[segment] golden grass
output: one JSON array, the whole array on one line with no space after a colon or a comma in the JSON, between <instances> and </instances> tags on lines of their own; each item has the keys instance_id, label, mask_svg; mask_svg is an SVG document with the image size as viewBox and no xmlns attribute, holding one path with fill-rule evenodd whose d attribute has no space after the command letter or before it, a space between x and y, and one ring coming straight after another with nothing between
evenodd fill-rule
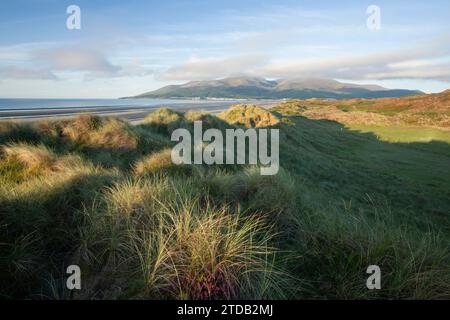
<instances>
[{"instance_id":1,"label":"golden grass","mask_svg":"<svg viewBox=\"0 0 450 320\"><path fill-rule=\"evenodd\" d=\"M97 130L101 122L100 118L90 115L81 115L64 123L64 127L62 130L62 134L70 140L74 141L89 140L89 134L93 131Z\"/></svg>"},{"instance_id":2,"label":"golden grass","mask_svg":"<svg viewBox=\"0 0 450 320\"><path fill-rule=\"evenodd\" d=\"M130 257L136 257L138 261L136 273L140 276L140 282L143 287L142 298L211 299L255 298L277 293L283 295L276 280L278 275L268 258L275 252L268 244L271 238L270 228L264 221L256 217L242 217L226 208L217 208L209 204L201 204L198 197L192 194L192 185L176 180L156 178L152 180L125 181L110 188L104 197L108 205L106 216L121 223L105 222L105 226L110 229L110 225L116 225L120 230L115 236L122 244L116 244L108 250L115 256L114 260L120 264L124 256L129 261Z\"/></svg>"},{"instance_id":3,"label":"golden grass","mask_svg":"<svg viewBox=\"0 0 450 320\"><path fill-rule=\"evenodd\" d=\"M140 175L150 173L154 173L165 169L168 170L176 165L172 163L171 154L171 149L165 149L159 152L154 153L140 160L135 164L134 169L135 174Z\"/></svg>"},{"instance_id":4,"label":"golden grass","mask_svg":"<svg viewBox=\"0 0 450 320\"><path fill-rule=\"evenodd\" d=\"M54 164L57 157L54 152L45 146L41 145L35 146L23 143L19 143L17 144L10 144L3 147L3 153L8 157L17 159L23 165L29 169L41 167L51 168Z\"/></svg>"},{"instance_id":5,"label":"golden grass","mask_svg":"<svg viewBox=\"0 0 450 320\"><path fill-rule=\"evenodd\" d=\"M279 123L280 119L276 116L270 112L264 109L254 105L244 105L237 105L233 106L228 110L220 113L218 117L226 121L231 124L243 125L248 128L267 127L273 126Z\"/></svg>"},{"instance_id":6,"label":"golden grass","mask_svg":"<svg viewBox=\"0 0 450 320\"><path fill-rule=\"evenodd\" d=\"M138 145L138 140L129 124L116 118L101 118L89 115L84 115L75 118L65 123L62 132L63 136L74 142L81 143L88 147L107 148L113 148L119 151L135 150Z\"/></svg>"},{"instance_id":7,"label":"golden grass","mask_svg":"<svg viewBox=\"0 0 450 320\"><path fill-rule=\"evenodd\" d=\"M180 113L168 108L160 108L155 111L150 113L144 120L142 123L144 124L159 125L166 125L177 124L181 121L183 117L182 113Z\"/></svg>"},{"instance_id":8,"label":"golden grass","mask_svg":"<svg viewBox=\"0 0 450 320\"><path fill-rule=\"evenodd\" d=\"M311 119L324 119L331 120L346 124L373 125L418 126L448 130L450 129L450 91L448 90L441 93L424 95L409 96L397 98L359 99L337 100L316 99L300 100L291 100L279 105L276 110L288 114L296 114L305 116Z\"/></svg>"},{"instance_id":9,"label":"golden grass","mask_svg":"<svg viewBox=\"0 0 450 320\"><path fill-rule=\"evenodd\" d=\"M17 122L11 121L2 121L0 124L0 134L3 134L8 133L19 128L20 128L21 124Z\"/></svg>"}]
</instances>

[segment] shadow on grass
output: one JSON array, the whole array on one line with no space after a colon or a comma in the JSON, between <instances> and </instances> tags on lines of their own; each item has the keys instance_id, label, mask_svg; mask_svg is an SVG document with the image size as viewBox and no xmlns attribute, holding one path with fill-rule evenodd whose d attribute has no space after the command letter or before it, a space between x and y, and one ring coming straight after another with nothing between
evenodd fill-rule
<instances>
[{"instance_id":1,"label":"shadow on grass","mask_svg":"<svg viewBox=\"0 0 450 320\"><path fill-rule=\"evenodd\" d=\"M378 140L375 134L352 131L339 123L327 120L312 120L299 116L287 117L287 122L281 130L280 163L284 168L313 182L331 198L360 200L365 201L367 194L375 194L380 200L384 198L390 201L394 207L403 209L409 207L425 215L431 213L447 218L450 211L450 187L448 183L450 179L450 144L441 141L405 143L391 143Z\"/></svg>"},{"instance_id":2,"label":"shadow on grass","mask_svg":"<svg viewBox=\"0 0 450 320\"><path fill-rule=\"evenodd\" d=\"M98 195L98 192L118 181L118 177L108 174L97 173L77 175L71 178L52 179L52 181L41 180L35 184L33 190L13 193L9 198L2 195L0 202L0 212L2 227L1 239L3 250L1 261L1 293L8 298L22 297L34 292L39 292L43 284L42 279L49 274L60 274L67 261L73 253L75 248L80 245L78 237L78 230L87 222L81 212L82 208L91 206Z\"/></svg>"}]
</instances>

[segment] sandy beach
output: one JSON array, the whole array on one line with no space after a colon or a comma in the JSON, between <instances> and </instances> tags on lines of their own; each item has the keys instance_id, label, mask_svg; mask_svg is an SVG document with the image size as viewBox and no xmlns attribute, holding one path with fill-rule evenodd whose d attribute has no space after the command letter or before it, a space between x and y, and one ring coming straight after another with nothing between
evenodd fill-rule
<instances>
[{"instance_id":1,"label":"sandy beach","mask_svg":"<svg viewBox=\"0 0 450 320\"><path fill-rule=\"evenodd\" d=\"M144 106L106 106L66 107L20 108L0 109L0 121L31 121L71 117L81 114L92 114L102 116L116 116L127 120L134 123L138 123L144 119L149 113L159 108L164 107L172 108L181 111L186 111L191 110L208 112L213 113L218 113L227 109L231 106L238 103L248 103L257 104L263 107L268 108L278 103L278 101L250 101L246 102L226 101L212 101L193 103L177 103L169 104L165 103L160 105Z\"/></svg>"}]
</instances>

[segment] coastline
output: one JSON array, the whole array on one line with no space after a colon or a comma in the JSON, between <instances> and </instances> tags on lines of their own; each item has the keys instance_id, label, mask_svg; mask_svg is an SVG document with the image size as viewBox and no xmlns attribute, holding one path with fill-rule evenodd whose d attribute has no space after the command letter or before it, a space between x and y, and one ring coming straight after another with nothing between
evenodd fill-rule
<instances>
[{"instance_id":1,"label":"coastline","mask_svg":"<svg viewBox=\"0 0 450 320\"><path fill-rule=\"evenodd\" d=\"M141 121L151 112L157 109L165 107L171 108L182 112L192 110L213 113L218 113L226 110L233 105L242 103L257 104L262 107L269 108L280 101L269 101L263 100L259 101L249 100L244 101L228 100L224 101L208 101L206 102L196 101L196 103L182 103L176 102L172 103L163 103L155 105L143 106L106 106L64 107L60 107L20 108L0 109L0 121L30 121L66 118L72 117L81 114L89 114L101 116L116 116L120 118L125 119L133 123L137 123Z\"/></svg>"}]
</instances>

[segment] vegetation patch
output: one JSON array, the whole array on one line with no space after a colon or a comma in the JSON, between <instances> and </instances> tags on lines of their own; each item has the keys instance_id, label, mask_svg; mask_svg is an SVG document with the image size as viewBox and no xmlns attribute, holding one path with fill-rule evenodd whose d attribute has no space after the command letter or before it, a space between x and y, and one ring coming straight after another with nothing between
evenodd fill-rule
<instances>
[{"instance_id":1,"label":"vegetation patch","mask_svg":"<svg viewBox=\"0 0 450 320\"><path fill-rule=\"evenodd\" d=\"M378 126L379 121L388 121L391 125L424 111L421 104L423 97L406 97L397 104L412 104L410 108L394 114L368 111L360 108L378 108L379 101L331 101L318 99L285 102L270 111L253 106L235 106L218 117L198 112L183 113L163 108L151 113L142 124L134 126L120 119L85 116L64 120L30 123L0 123L0 292L2 298L37 299L255 299L308 298L331 299L441 299L450 297L450 235L449 143L434 138L421 142L399 139L379 139L383 129L369 127L358 130L349 129L352 117ZM280 131L280 170L276 176L261 176L259 167L214 165L176 166L171 161L171 132L178 128L191 129L194 121L202 121L205 127L224 129L239 126L262 128L276 126ZM66 275L64 266L80 265L83 275L82 291L70 292L65 287ZM382 268L382 290L366 290L367 267L374 264ZM429 134L425 121L414 129L417 136ZM397 137L414 135L398 126L392 126L400 132L385 133ZM441 97L434 97L433 113L446 108L436 106ZM336 107L336 103L355 106L344 111Z\"/></svg>"},{"instance_id":2,"label":"vegetation patch","mask_svg":"<svg viewBox=\"0 0 450 320\"><path fill-rule=\"evenodd\" d=\"M278 117L270 112L262 108L258 107L254 105L234 105L230 109L219 114L219 118L224 120L231 124L236 125L241 125L249 128L268 127L273 126L279 123L280 121Z\"/></svg>"}]
</instances>

